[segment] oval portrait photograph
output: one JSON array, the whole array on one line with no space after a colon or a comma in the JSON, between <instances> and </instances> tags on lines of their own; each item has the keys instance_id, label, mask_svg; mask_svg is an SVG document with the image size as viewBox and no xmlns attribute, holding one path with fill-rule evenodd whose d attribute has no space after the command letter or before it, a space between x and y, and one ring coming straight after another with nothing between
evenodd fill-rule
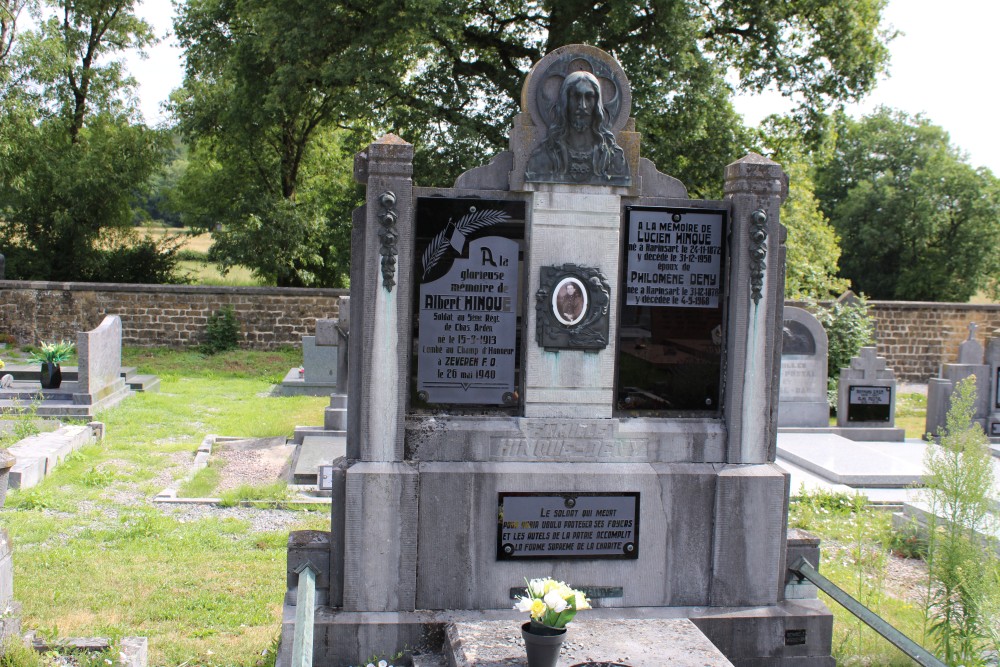
<instances>
[{"instance_id":1,"label":"oval portrait photograph","mask_svg":"<svg viewBox=\"0 0 1000 667\"><path fill-rule=\"evenodd\" d=\"M588 304L588 293L580 280L574 277L566 277L559 282L553 292L552 303L553 312L557 320L564 325L571 326L580 322L586 313Z\"/></svg>"}]
</instances>

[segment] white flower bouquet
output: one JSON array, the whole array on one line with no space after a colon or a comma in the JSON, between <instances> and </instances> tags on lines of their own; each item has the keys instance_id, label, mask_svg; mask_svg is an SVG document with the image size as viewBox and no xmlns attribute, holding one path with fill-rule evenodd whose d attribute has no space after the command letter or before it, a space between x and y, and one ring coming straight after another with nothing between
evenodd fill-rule
<instances>
[{"instance_id":1,"label":"white flower bouquet","mask_svg":"<svg viewBox=\"0 0 1000 667\"><path fill-rule=\"evenodd\" d=\"M519 598L514 608L520 611L529 613L532 623L555 629L564 629L574 618L579 610L591 609L589 601L583 593L573 589L564 583L551 579L533 579L527 582L526 595Z\"/></svg>"}]
</instances>

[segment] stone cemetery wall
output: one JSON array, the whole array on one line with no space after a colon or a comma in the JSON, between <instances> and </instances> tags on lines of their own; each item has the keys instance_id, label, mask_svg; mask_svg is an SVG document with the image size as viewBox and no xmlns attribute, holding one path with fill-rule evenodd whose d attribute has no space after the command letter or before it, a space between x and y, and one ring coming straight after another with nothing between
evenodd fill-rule
<instances>
[{"instance_id":1,"label":"stone cemetery wall","mask_svg":"<svg viewBox=\"0 0 1000 667\"><path fill-rule=\"evenodd\" d=\"M337 318L339 298L348 294L348 290L326 289L68 283L44 282L0 281L0 336L12 336L18 345L35 344L40 340L72 339L77 332L91 330L98 326L106 315L119 315L122 321L122 345L143 347L154 346L184 347L202 343L208 318L225 306L232 306L240 326L243 348L272 349L284 345L300 346L302 335L312 335L317 318Z\"/></svg>"},{"instance_id":2,"label":"stone cemetery wall","mask_svg":"<svg viewBox=\"0 0 1000 667\"><path fill-rule=\"evenodd\" d=\"M953 362L957 358L959 345L968 338L968 325L975 321L979 326L978 340L983 343L984 337L1000 327L1000 305L978 305L968 304L870 301L870 310L875 320L877 354L885 358L899 380L927 382L929 378L937 376L940 364Z\"/></svg>"},{"instance_id":3,"label":"stone cemetery wall","mask_svg":"<svg viewBox=\"0 0 1000 667\"><path fill-rule=\"evenodd\" d=\"M177 286L0 281L0 335L10 335L21 345L71 337L75 332L89 330L99 325L105 314L121 315L124 345L181 347L200 343L208 316L226 305L233 305L240 323L245 348L270 349L283 345L300 346L302 336L313 334L316 319L337 317L339 297L348 295L348 290L324 289ZM956 359L959 344L967 338L969 322L978 322L980 333L1000 329L1000 305L872 301L869 309L875 321L878 354L894 369L898 380L924 382L938 374L939 365ZM786 304L804 307L800 301Z\"/></svg>"}]
</instances>

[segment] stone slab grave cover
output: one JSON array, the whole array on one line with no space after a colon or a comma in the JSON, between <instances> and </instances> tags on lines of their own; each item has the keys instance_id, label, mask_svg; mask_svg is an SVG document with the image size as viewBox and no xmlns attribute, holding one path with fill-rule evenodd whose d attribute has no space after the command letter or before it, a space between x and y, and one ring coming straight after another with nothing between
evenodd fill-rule
<instances>
[{"instance_id":1,"label":"stone slab grave cover","mask_svg":"<svg viewBox=\"0 0 1000 667\"><path fill-rule=\"evenodd\" d=\"M289 665L295 628L297 573L307 562L318 574L313 630L313 665L342 665L423 645L448 622L504 620L514 640L525 618L511 607L526 578L551 576L589 592L594 608L578 619L688 618L736 665L830 665L831 615L819 600L784 600L788 475L774 464L785 252L778 211L788 186L779 164L753 154L725 167L724 200L689 200L684 186L641 156L626 75L613 57L588 45L558 48L534 65L526 80L508 151L457 178L454 188L423 188L413 183L413 146L389 134L355 156L355 178L367 188L366 204L353 215L346 455L333 467L331 532L290 536L288 581L278 665ZM589 90L583 123L569 101Z\"/></svg>"},{"instance_id":2,"label":"stone slab grave cover","mask_svg":"<svg viewBox=\"0 0 1000 667\"><path fill-rule=\"evenodd\" d=\"M790 426L825 427L829 425L830 412L827 397L827 370L828 340L826 332L815 316L803 309L785 306L784 310L778 423L780 427Z\"/></svg>"},{"instance_id":3,"label":"stone slab grave cover","mask_svg":"<svg viewBox=\"0 0 1000 667\"><path fill-rule=\"evenodd\" d=\"M939 437L945 424L952 394L958 383L967 377L975 376L977 402L973 418L980 424L990 438L1000 442L1000 401L998 368L1000 364L1000 333L996 332L987 339L985 352L983 345L976 340L978 325L970 322L968 338L960 344L958 358L955 363L942 364L940 376L929 380L926 420L926 432Z\"/></svg>"}]
</instances>

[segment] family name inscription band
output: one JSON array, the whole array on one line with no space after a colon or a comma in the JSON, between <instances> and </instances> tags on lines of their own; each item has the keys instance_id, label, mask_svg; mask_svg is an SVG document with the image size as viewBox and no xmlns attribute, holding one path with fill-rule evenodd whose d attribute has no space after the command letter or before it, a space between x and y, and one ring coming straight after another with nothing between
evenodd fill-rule
<instances>
[{"instance_id":1,"label":"family name inscription band","mask_svg":"<svg viewBox=\"0 0 1000 667\"><path fill-rule=\"evenodd\" d=\"M721 291L721 262L725 212L716 210L637 207L627 207L628 231L626 258L626 306L667 306L693 308L717 308Z\"/></svg>"},{"instance_id":2,"label":"family name inscription band","mask_svg":"<svg viewBox=\"0 0 1000 667\"><path fill-rule=\"evenodd\" d=\"M638 545L639 492L575 494L498 493L498 506L497 558L501 560L536 558L638 559Z\"/></svg>"},{"instance_id":3,"label":"family name inscription band","mask_svg":"<svg viewBox=\"0 0 1000 667\"><path fill-rule=\"evenodd\" d=\"M515 354L516 340L518 243L505 237L491 236L469 241L468 257L457 258L445 276L420 286L418 377L418 391L428 403L480 404L501 405L512 403L515 383Z\"/></svg>"}]
</instances>

